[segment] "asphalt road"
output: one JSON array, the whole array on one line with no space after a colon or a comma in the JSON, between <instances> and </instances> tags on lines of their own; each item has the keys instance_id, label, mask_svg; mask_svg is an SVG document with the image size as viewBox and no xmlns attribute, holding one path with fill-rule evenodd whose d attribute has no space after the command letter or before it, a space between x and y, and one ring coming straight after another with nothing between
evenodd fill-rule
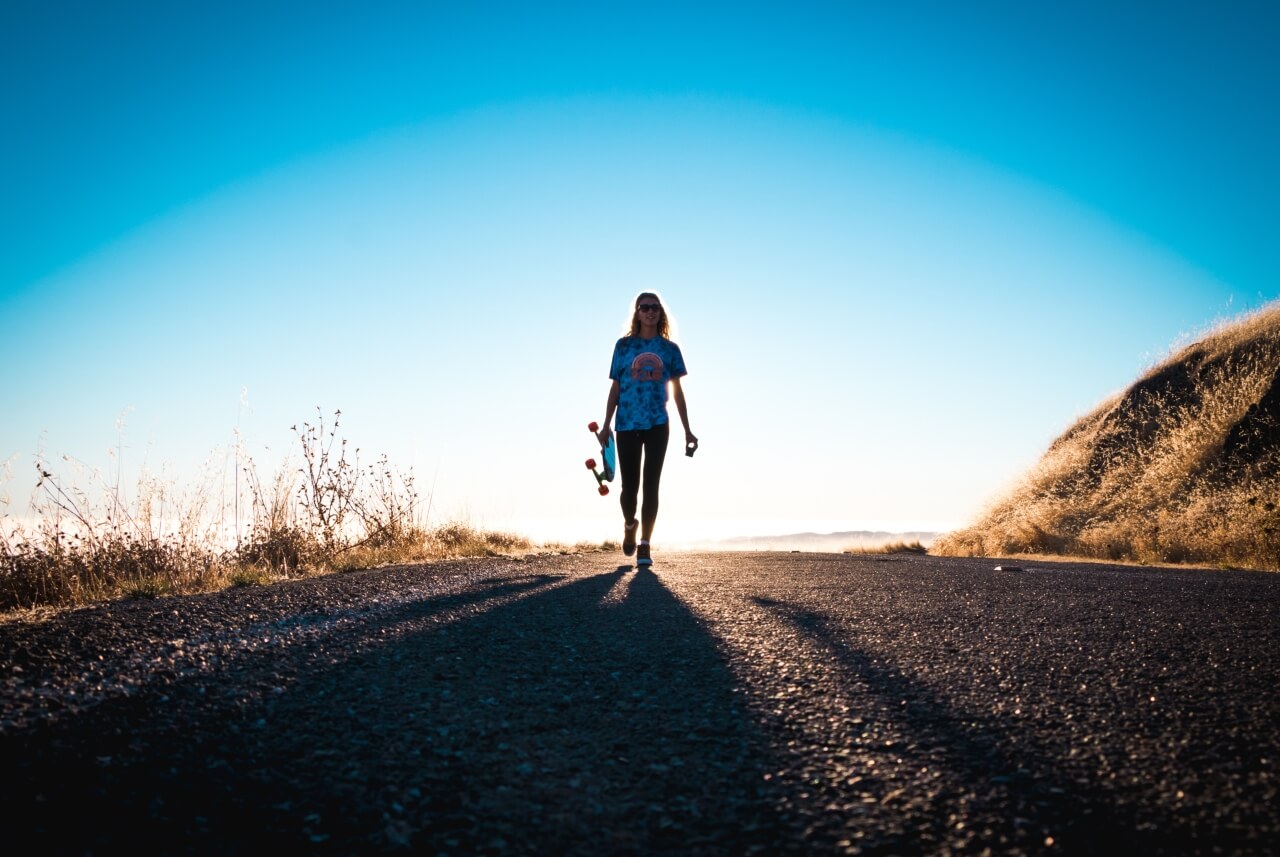
<instances>
[{"instance_id":1,"label":"asphalt road","mask_svg":"<svg viewBox=\"0 0 1280 857\"><path fill-rule=\"evenodd\" d=\"M1280 750L1280 578L1278 574L1040 563L995 572L998 561L810 554L719 553L659 556L653 571L635 572L611 554L483 560L360 572L197 597L98 606L35 623L0 623L0 818L10 842L26 838L38 853L238 854L285 848L291 853L559 854L1270 854L1280 842L1276 773Z\"/></svg>"}]
</instances>

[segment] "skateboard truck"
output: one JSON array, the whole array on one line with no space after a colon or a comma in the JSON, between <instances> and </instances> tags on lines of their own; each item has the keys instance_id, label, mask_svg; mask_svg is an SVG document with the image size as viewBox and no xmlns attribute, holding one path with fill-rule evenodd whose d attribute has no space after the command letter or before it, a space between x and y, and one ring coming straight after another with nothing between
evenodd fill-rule
<instances>
[{"instance_id":1,"label":"skateboard truck","mask_svg":"<svg viewBox=\"0 0 1280 857\"><path fill-rule=\"evenodd\" d=\"M615 471L616 459L616 448L612 435L606 443L601 445L602 468L596 471L596 460L592 458L587 459L585 463L588 470L592 472L598 483L598 493L602 496L609 494L609 488L605 483L613 480ZM598 437L599 427L593 420L588 427L591 432Z\"/></svg>"}]
</instances>

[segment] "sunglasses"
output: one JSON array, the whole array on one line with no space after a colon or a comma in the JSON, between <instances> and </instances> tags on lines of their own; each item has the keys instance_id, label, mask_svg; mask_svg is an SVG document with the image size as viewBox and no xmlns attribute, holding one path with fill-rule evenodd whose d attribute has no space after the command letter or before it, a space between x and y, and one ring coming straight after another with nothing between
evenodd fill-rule
<instances>
[{"instance_id":1,"label":"sunglasses","mask_svg":"<svg viewBox=\"0 0 1280 857\"><path fill-rule=\"evenodd\" d=\"M637 310L640 312L657 312L662 310L661 305L657 303L641 303L637 305Z\"/></svg>"}]
</instances>

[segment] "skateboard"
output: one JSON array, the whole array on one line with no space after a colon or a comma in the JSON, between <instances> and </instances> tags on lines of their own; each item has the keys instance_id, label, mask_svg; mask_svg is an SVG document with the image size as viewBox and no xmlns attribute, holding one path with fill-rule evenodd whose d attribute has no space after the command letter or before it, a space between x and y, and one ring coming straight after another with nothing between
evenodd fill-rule
<instances>
[{"instance_id":1,"label":"skateboard","mask_svg":"<svg viewBox=\"0 0 1280 857\"><path fill-rule=\"evenodd\" d=\"M613 481L616 468L616 452L615 437L610 435L608 442L601 447L602 468L596 471L596 462L595 458L587 459L585 463L588 470L592 472L598 483L598 493L603 496L609 494L609 487L604 483ZM588 427L591 432L598 437L599 426L593 420Z\"/></svg>"}]
</instances>

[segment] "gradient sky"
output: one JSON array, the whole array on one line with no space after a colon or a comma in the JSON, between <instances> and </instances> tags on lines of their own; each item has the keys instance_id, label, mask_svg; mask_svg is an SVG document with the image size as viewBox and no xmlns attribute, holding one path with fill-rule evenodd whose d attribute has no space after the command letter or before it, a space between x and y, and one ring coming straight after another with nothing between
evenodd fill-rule
<instances>
[{"instance_id":1,"label":"gradient sky","mask_svg":"<svg viewBox=\"0 0 1280 857\"><path fill-rule=\"evenodd\" d=\"M1058 433L1189 335L1280 296L1276 232L1280 7L1273 3L804 3L664 4L18 2L0 9L4 133L0 137L0 368L0 457L7 461L9 514L26 510L35 454L69 455L130 483L142 469L193 487L208 467L221 474L237 436L266 473L292 449L291 425L338 408L365 461L383 451L434 492L432 515L554 539L617 537L618 512L581 466L592 450L585 422L603 417L609 355L638 290L663 293L691 372L685 383L700 454L668 459L657 539L844 529L944 529L962 524L1036 459Z\"/></svg>"}]
</instances>

